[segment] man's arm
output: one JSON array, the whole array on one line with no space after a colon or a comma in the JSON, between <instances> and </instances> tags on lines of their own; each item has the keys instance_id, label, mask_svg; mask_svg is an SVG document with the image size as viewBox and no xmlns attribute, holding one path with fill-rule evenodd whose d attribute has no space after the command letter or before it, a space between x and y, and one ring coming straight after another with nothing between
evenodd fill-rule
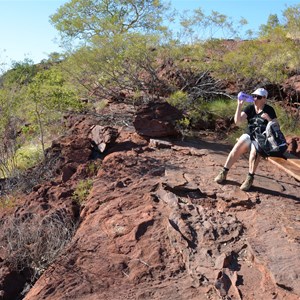
<instances>
[{"instance_id":1,"label":"man's arm","mask_svg":"<svg viewBox=\"0 0 300 300\"><path fill-rule=\"evenodd\" d=\"M234 117L234 121L236 125L238 125L244 122L247 118L247 114L243 111L242 112L242 108L244 101L238 101L237 107Z\"/></svg>"}]
</instances>

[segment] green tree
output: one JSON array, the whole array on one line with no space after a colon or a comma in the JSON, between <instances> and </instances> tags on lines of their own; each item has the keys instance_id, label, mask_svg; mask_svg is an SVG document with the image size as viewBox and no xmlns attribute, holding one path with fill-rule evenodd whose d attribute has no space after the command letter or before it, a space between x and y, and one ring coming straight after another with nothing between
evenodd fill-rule
<instances>
[{"instance_id":1,"label":"green tree","mask_svg":"<svg viewBox=\"0 0 300 300\"><path fill-rule=\"evenodd\" d=\"M50 17L50 21L60 33L64 40L80 40L84 42L89 42L95 37L112 35L135 31L144 32L154 32L163 30L162 23L163 19L162 17L165 11L166 7L162 4L160 0L71 0L59 8L57 12Z\"/></svg>"},{"instance_id":2,"label":"green tree","mask_svg":"<svg viewBox=\"0 0 300 300\"><path fill-rule=\"evenodd\" d=\"M56 68L51 68L51 69L40 72L36 75L28 86L27 91L27 105L28 111L32 125L32 127L37 127L43 152L45 155L45 130L56 122L56 121L61 119L63 113L69 110L76 111L83 109L83 104L72 89L66 84L63 74Z\"/></svg>"},{"instance_id":3,"label":"green tree","mask_svg":"<svg viewBox=\"0 0 300 300\"><path fill-rule=\"evenodd\" d=\"M130 99L131 95L133 98L141 92L141 98L153 97L160 89L163 85L163 81L158 78L158 62L157 58L159 50L159 38L151 35L143 35L136 33L125 33L108 37L99 37L94 40L94 47L82 47L66 60L62 66L67 72L69 79L82 97L88 97L91 102L94 94L97 99L116 99L120 98L120 94L125 93Z\"/></svg>"},{"instance_id":4,"label":"green tree","mask_svg":"<svg viewBox=\"0 0 300 300\"><path fill-rule=\"evenodd\" d=\"M273 30L278 27L281 26L277 14L270 14L268 18L267 24L265 24L261 25L259 29L260 31L260 35L263 36L269 36L267 35L272 34Z\"/></svg>"},{"instance_id":5,"label":"green tree","mask_svg":"<svg viewBox=\"0 0 300 300\"><path fill-rule=\"evenodd\" d=\"M289 7L283 12L283 15L285 19L285 26L287 30L288 34L288 36L294 39L299 39L300 37L300 4L297 4L297 5Z\"/></svg>"}]
</instances>

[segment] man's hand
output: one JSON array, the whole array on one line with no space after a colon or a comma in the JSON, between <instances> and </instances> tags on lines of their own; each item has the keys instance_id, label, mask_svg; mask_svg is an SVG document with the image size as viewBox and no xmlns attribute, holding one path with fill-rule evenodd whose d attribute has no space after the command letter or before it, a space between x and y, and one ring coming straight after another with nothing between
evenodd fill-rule
<instances>
[{"instance_id":1,"label":"man's hand","mask_svg":"<svg viewBox=\"0 0 300 300\"><path fill-rule=\"evenodd\" d=\"M241 100L237 99L239 107L240 106L242 106L245 101L246 100Z\"/></svg>"},{"instance_id":2,"label":"man's hand","mask_svg":"<svg viewBox=\"0 0 300 300\"><path fill-rule=\"evenodd\" d=\"M261 117L269 122L272 120L270 117L267 113L263 113L261 116Z\"/></svg>"}]
</instances>

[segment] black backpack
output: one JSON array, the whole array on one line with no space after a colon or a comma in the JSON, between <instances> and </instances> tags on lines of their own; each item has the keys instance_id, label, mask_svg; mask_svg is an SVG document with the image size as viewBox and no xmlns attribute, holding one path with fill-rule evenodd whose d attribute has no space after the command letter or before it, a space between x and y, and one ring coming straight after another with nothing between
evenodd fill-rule
<instances>
[{"instance_id":1,"label":"black backpack","mask_svg":"<svg viewBox=\"0 0 300 300\"><path fill-rule=\"evenodd\" d=\"M282 132L279 125L276 121L270 121L263 132L260 132L259 128L255 131L253 135L254 141L253 140L254 145L259 153L264 156L282 156L283 154L287 149L288 148L286 140L283 133Z\"/></svg>"}]
</instances>

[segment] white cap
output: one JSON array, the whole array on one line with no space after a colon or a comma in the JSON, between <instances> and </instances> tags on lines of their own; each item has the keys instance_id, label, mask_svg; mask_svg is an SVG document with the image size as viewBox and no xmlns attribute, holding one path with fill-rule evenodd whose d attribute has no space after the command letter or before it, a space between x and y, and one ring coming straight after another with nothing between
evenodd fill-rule
<instances>
[{"instance_id":1,"label":"white cap","mask_svg":"<svg viewBox=\"0 0 300 300\"><path fill-rule=\"evenodd\" d=\"M266 97L268 97L268 93L267 90L266 90L263 88L259 88L255 90L252 94L253 95L258 95L264 97L268 98Z\"/></svg>"}]
</instances>

